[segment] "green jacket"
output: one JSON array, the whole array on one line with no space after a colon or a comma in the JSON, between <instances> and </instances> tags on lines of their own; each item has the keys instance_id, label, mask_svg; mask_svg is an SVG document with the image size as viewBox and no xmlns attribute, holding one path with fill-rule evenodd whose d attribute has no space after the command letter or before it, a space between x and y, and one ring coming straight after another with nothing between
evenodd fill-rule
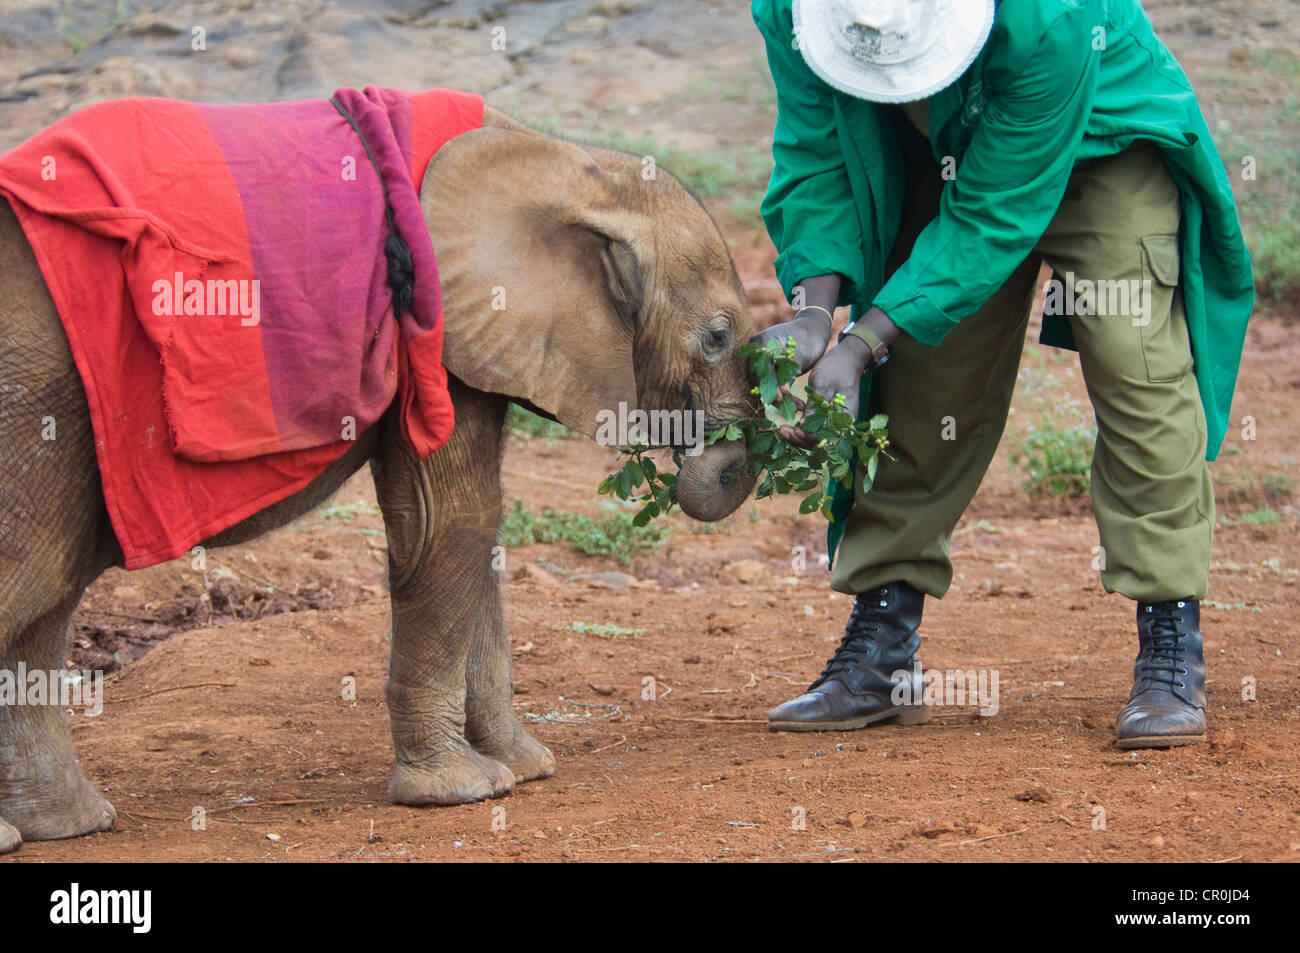
<instances>
[{"instance_id":1,"label":"green jacket","mask_svg":"<svg viewBox=\"0 0 1300 953\"><path fill-rule=\"evenodd\" d=\"M1227 175L1186 75L1155 33L1138 0L1000 0L987 45L962 78L929 99L930 141L935 159L954 157L958 173L944 186L939 215L921 233L908 260L886 281L883 269L898 230L904 179L899 148L882 106L834 90L808 68L793 38L791 0L752 0L752 15L765 40L779 108L772 149L775 165L761 211L778 253L776 273L788 296L803 278L835 272L843 276L839 305L852 305L855 318L874 303L918 342L935 345L965 316L979 309L1029 254L1056 214L1075 162L1115 154L1142 138L1158 144L1182 198L1182 284L1198 385L1208 424L1207 459L1214 459L1225 435L1253 294L1253 278ZM1073 349L1067 317L1045 318L1041 341Z\"/></svg>"}]
</instances>

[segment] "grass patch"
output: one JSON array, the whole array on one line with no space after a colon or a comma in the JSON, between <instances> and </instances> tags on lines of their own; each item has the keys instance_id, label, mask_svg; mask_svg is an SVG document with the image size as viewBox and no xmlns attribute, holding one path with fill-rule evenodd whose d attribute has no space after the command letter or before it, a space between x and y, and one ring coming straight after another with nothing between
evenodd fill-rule
<instances>
[{"instance_id":1,"label":"grass patch","mask_svg":"<svg viewBox=\"0 0 1300 953\"><path fill-rule=\"evenodd\" d=\"M352 503L330 505L323 512L322 516L326 519L337 519L350 520L360 516L377 516L382 515L382 511L376 506L363 499Z\"/></svg>"},{"instance_id":2,"label":"grass patch","mask_svg":"<svg viewBox=\"0 0 1300 953\"><path fill-rule=\"evenodd\" d=\"M1272 524L1281 522L1281 517L1272 509L1268 507L1261 507L1253 511L1241 515L1239 518L1241 522L1254 525Z\"/></svg>"},{"instance_id":3,"label":"grass patch","mask_svg":"<svg viewBox=\"0 0 1300 953\"><path fill-rule=\"evenodd\" d=\"M1235 507L1251 507L1257 510L1268 508L1275 504L1289 500L1294 490L1294 481L1287 473L1244 469L1215 473L1216 498L1223 504Z\"/></svg>"},{"instance_id":4,"label":"grass patch","mask_svg":"<svg viewBox=\"0 0 1300 953\"><path fill-rule=\"evenodd\" d=\"M1300 296L1300 223L1300 201L1292 205L1282 218L1266 227L1252 229L1250 244L1257 292L1260 299L1275 308L1294 308L1295 302Z\"/></svg>"},{"instance_id":5,"label":"grass patch","mask_svg":"<svg viewBox=\"0 0 1300 953\"><path fill-rule=\"evenodd\" d=\"M508 406L505 424L508 432L512 435L525 439L540 438L550 440L573 438L575 432L565 425L541 416L521 406L512 403Z\"/></svg>"},{"instance_id":6,"label":"grass patch","mask_svg":"<svg viewBox=\"0 0 1300 953\"><path fill-rule=\"evenodd\" d=\"M1300 288L1300 148L1300 98L1295 81L1300 74L1300 57L1271 48L1256 56L1248 69L1231 73L1211 73L1205 88L1208 94L1202 101L1233 189L1243 228L1252 257L1258 302L1294 317ZM1243 175L1244 163L1253 167L1253 179Z\"/></svg>"},{"instance_id":7,"label":"grass patch","mask_svg":"<svg viewBox=\"0 0 1300 953\"><path fill-rule=\"evenodd\" d=\"M597 520L578 513L548 509L535 516L523 506L522 501L516 500L502 522L499 539L502 545L510 548L541 543L566 543L577 552L588 555L611 556L625 566L636 552L656 548L668 533L666 527L649 525L641 528L633 525L633 513L615 512Z\"/></svg>"},{"instance_id":8,"label":"grass patch","mask_svg":"<svg viewBox=\"0 0 1300 953\"><path fill-rule=\"evenodd\" d=\"M1066 399L1064 382L1055 376L1041 363L1037 366L1026 366L1019 375L1021 395L1034 422L1009 435L1009 460L1025 473L1024 489L1032 496L1074 499L1089 494L1091 467L1097 433L1077 400Z\"/></svg>"},{"instance_id":9,"label":"grass patch","mask_svg":"<svg viewBox=\"0 0 1300 953\"><path fill-rule=\"evenodd\" d=\"M1090 490L1090 472L1096 436L1096 430L1076 425L1063 427L1045 419L1037 425L1031 425L1013 442L1010 461L1023 469L1027 477L1023 488L1032 495L1057 497L1068 499L1085 496Z\"/></svg>"},{"instance_id":10,"label":"grass patch","mask_svg":"<svg viewBox=\"0 0 1300 953\"><path fill-rule=\"evenodd\" d=\"M646 630L642 628L626 628L610 623L593 623L582 621L572 621L567 630L582 634L591 634L607 638L639 638Z\"/></svg>"}]
</instances>

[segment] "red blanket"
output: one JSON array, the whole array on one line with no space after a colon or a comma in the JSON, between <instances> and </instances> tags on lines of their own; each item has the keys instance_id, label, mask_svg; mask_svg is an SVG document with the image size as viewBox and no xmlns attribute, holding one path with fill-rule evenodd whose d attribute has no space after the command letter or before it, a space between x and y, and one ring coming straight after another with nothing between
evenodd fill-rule
<instances>
[{"instance_id":1,"label":"red blanket","mask_svg":"<svg viewBox=\"0 0 1300 953\"><path fill-rule=\"evenodd\" d=\"M338 90L334 98L356 127L328 100L219 107L145 98L109 102L77 112L0 158L0 194L7 196L30 242L63 323L87 395L107 508L129 569L161 562L308 485L398 398L403 435L420 458L441 446L450 436L454 418L441 362L442 314L434 252L418 199L425 168L441 144L482 123L482 98L443 89L414 94L370 88ZM390 223L411 252L410 307L395 307L385 250Z\"/></svg>"}]
</instances>

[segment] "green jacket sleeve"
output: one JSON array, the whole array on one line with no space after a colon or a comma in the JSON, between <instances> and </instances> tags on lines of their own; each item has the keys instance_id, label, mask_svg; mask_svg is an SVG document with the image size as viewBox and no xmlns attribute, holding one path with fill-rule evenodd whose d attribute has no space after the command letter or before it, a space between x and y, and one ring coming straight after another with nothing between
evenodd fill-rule
<instances>
[{"instance_id":1,"label":"green jacket sleeve","mask_svg":"<svg viewBox=\"0 0 1300 953\"><path fill-rule=\"evenodd\" d=\"M774 167L760 211L778 253L774 270L788 298L801 279L836 272L843 277L838 304L855 303L862 295L864 269L861 230L837 129L834 100L830 89L813 75L795 47L789 0L753 0L751 11L766 44L769 66L776 90L778 113L772 147Z\"/></svg>"},{"instance_id":2,"label":"green jacket sleeve","mask_svg":"<svg viewBox=\"0 0 1300 953\"><path fill-rule=\"evenodd\" d=\"M975 133L941 199L939 215L920 233L910 255L876 296L874 304L922 344L936 345L958 322L981 307L1023 261L1046 230L1060 204L1090 115L1097 80L1099 57L1093 49L1092 14L1086 6L1070 7L1061 4L1045 24L1000 16L994 27L983 77L987 101Z\"/></svg>"}]
</instances>

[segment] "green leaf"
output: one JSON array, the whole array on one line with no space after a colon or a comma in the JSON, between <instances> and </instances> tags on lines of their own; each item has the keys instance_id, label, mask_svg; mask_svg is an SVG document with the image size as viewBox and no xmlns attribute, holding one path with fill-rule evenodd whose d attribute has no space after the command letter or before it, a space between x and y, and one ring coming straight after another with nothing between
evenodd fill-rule
<instances>
[{"instance_id":1,"label":"green leaf","mask_svg":"<svg viewBox=\"0 0 1300 953\"><path fill-rule=\"evenodd\" d=\"M725 440L743 443L750 455L744 467L759 480L756 495L760 499L779 494L800 493L799 513L820 510L829 521L832 517L830 492L835 485L854 489L855 463L861 460L865 487L874 482L881 455L894 460L885 450L888 445L887 417L881 413L860 424L844 410L844 395L836 395L833 402L813 390L806 393L807 416L800 421L800 410L785 387L799 377L800 369L794 358L794 339L781 340L771 339L761 345L746 341L738 351L753 373L752 394L757 397L761 415L735 420L707 435L709 445ZM636 527L644 527L650 520L669 511L676 502L677 473L664 472L637 448L624 452L622 469L605 477L598 486L602 493L645 504L636 517ZM806 448L787 442L779 433L781 426L798 425L815 440L812 447ZM679 472L684 463L682 454L674 448L671 459ZM1049 456L1055 451L1050 442L1042 443L1042 455Z\"/></svg>"},{"instance_id":2,"label":"green leaf","mask_svg":"<svg viewBox=\"0 0 1300 953\"><path fill-rule=\"evenodd\" d=\"M628 463L624 469L628 476L628 481L631 488L639 487L645 480L645 475L643 467L639 462L634 460Z\"/></svg>"}]
</instances>

